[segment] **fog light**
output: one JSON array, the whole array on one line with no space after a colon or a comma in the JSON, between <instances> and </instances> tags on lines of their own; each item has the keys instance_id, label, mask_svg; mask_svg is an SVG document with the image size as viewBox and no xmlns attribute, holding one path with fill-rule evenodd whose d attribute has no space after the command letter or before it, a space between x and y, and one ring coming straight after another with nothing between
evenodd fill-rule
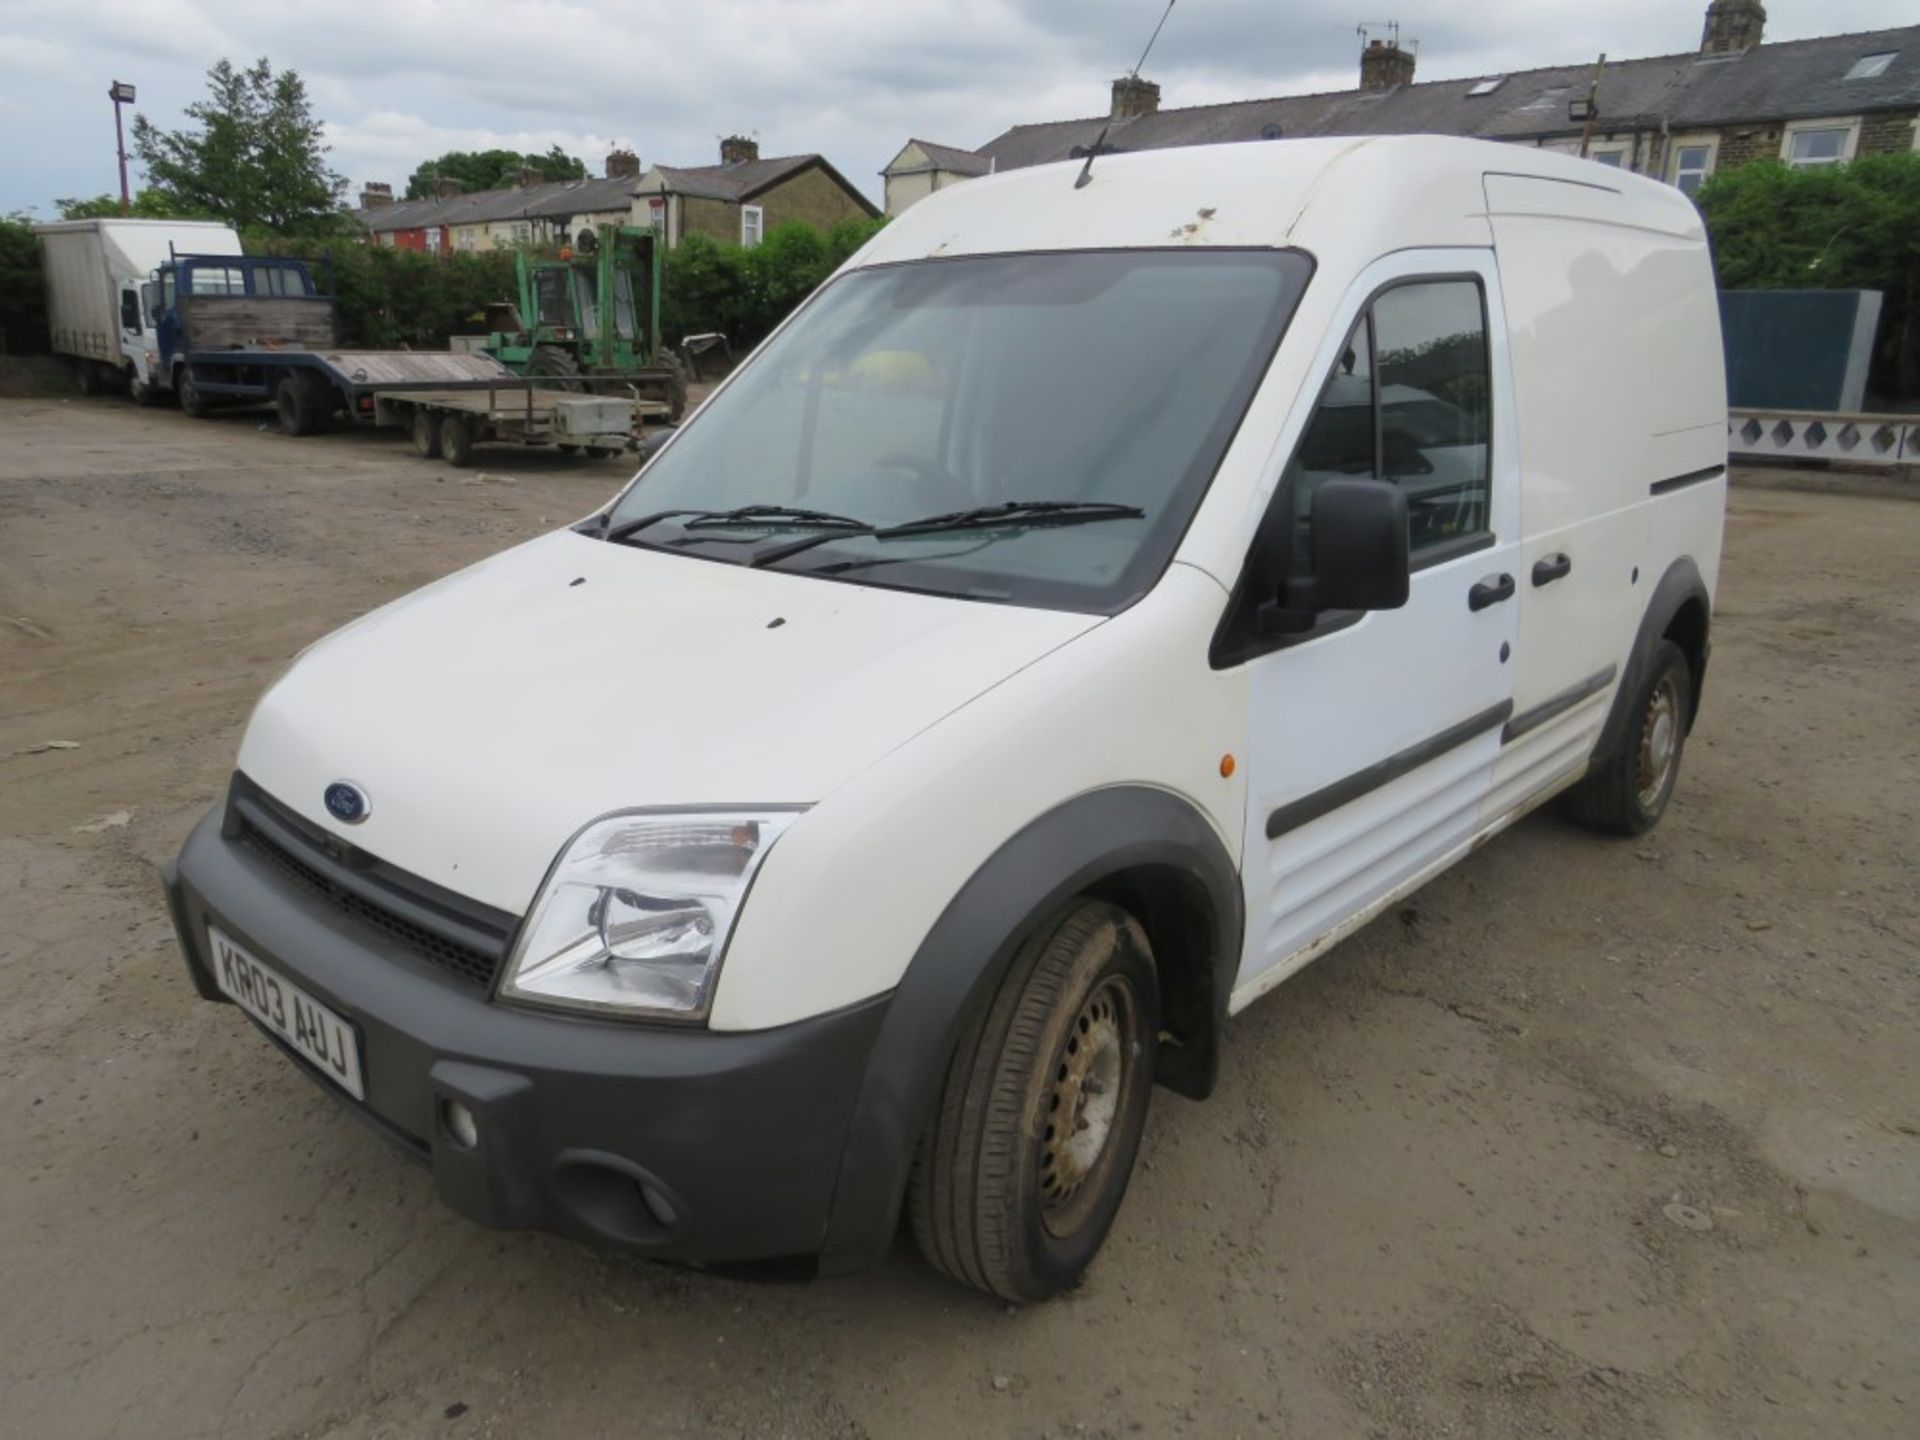
<instances>
[{"instance_id":1,"label":"fog light","mask_svg":"<svg viewBox=\"0 0 1920 1440\"><path fill-rule=\"evenodd\" d=\"M477 1123L471 1111L460 1101L444 1098L440 1105L441 1126L458 1149L471 1151L477 1143Z\"/></svg>"}]
</instances>

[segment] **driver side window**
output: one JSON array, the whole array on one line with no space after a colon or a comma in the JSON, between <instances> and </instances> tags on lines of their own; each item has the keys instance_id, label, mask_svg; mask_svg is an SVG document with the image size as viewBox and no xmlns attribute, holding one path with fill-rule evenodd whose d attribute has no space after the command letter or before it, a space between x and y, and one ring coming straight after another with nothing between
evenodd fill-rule
<instances>
[{"instance_id":1,"label":"driver side window","mask_svg":"<svg viewBox=\"0 0 1920 1440\"><path fill-rule=\"evenodd\" d=\"M1412 557L1489 531L1490 471L1489 355L1484 306L1478 282L1462 279L1413 282L1383 291L1357 321L1289 465L1286 479L1292 493L1296 559L1304 564L1309 553L1312 494L1324 480L1340 477L1375 477L1393 482L1407 493Z\"/></svg>"}]
</instances>

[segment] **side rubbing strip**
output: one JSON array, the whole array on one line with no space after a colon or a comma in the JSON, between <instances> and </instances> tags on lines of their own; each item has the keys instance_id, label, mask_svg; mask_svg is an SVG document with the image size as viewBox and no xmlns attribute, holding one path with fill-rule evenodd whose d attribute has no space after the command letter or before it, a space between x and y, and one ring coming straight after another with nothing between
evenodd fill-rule
<instances>
[{"instance_id":1,"label":"side rubbing strip","mask_svg":"<svg viewBox=\"0 0 1920 1440\"><path fill-rule=\"evenodd\" d=\"M1507 722L1502 731L1502 745L1508 743L1567 711L1611 684L1617 672L1617 666L1611 664L1603 670L1592 675Z\"/></svg>"},{"instance_id":2,"label":"side rubbing strip","mask_svg":"<svg viewBox=\"0 0 1920 1440\"><path fill-rule=\"evenodd\" d=\"M1656 496L1719 477L1725 473L1725 465L1716 465L1653 482L1650 487L1650 494Z\"/></svg>"},{"instance_id":3,"label":"side rubbing strip","mask_svg":"<svg viewBox=\"0 0 1920 1440\"><path fill-rule=\"evenodd\" d=\"M1266 825L1266 837L1271 840L1308 823L1412 771L1505 722L1513 711L1510 699L1497 704L1421 742L1271 812Z\"/></svg>"}]
</instances>

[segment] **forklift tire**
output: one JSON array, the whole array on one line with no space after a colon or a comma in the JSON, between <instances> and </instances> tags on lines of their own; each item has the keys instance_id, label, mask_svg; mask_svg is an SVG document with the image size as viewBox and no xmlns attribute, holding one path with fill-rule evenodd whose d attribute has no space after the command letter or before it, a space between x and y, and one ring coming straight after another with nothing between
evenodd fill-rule
<instances>
[{"instance_id":1,"label":"forklift tire","mask_svg":"<svg viewBox=\"0 0 1920 1440\"><path fill-rule=\"evenodd\" d=\"M663 345L655 356L655 364L669 370L668 393L667 397L669 406L668 423L677 423L684 417L688 399L688 370L686 364L675 351Z\"/></svg>"},{"instance_id":2,"label":"forklift tire","mask_svg":"<svg viewBox=\"0 0 1920 1440\"><path fill-rule=\"evenodd\" d=\"M182 413L193 418L207 418L211 408L206 398L194 383L189 370L184 366L176 373L175 390Z\"/></svg>"},{"instance_id":3,"label":"forklift tire","mask_svg":"<svg viewBox=\"0 0 1920 1440\"><path fill-rule=\"evenodd\" d=\"M281 433L293 437L306 436L326 429L330 417L329 392L324 382L311 375L298 373L285 376L279 383L276 393L276 407Z\"/></svg>"},{"instance_id":4,"label":"forklift tire","mask_svg":"<svg viewBox=\"0 0 1920 1440\"><path fill-rule=\"evenodd\" d=\"M428 460L440 458L442 454L442 438L440 418L431 410L421 407L414 407L410 426L413 446L421 457Z\"/></svg>"},{"instance_id":5,"label":"forklift tire","mask_svg":"<svg viewBox=\"0 0 1920 1440\"><path fill-rule=\"evenodd\" d=\"M547 380L549 388L578 391L584 388L579 379L581 373L577 358L571 353L556 346L544 345L535 347L528 361L526 374Z\"/></svg>"},{"instance_id":6,"label":"forklift tire","mask_svg":"<svg viewBox=\"0 0 1920 1440\"><path fill-rule=\"evenodd\" d=\"M462 468L472 464L474 447L473 429L465 417L454 413L444 417L439 426L441 455L449 465Z\"/></svg>"}]
</instances>

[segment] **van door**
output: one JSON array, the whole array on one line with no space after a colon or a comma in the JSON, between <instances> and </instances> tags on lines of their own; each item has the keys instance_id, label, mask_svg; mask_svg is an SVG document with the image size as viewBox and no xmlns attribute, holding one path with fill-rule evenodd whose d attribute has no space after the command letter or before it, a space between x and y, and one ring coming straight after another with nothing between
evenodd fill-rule
<instances>
[{"instance_id":1,"label":"van door","mask_svg":"<svg viewBox=\"0 0 1920 1440\"><path fill-rule=\"evenodd\" d=\"M1354 287L1322 357L1324 381L1273 496L1293 530L1295 565L1305 562L1312 491L1335 476L1378 476L1406 490L1410 509L1411 594L1404 608L1363 614L1323 614L1306 633L1273 637L1244 663L1249 673L1248 798L1243 870L1247 912L1246 946L1232 1003L1243 1006L1357 926L1391 898L1465 851L1475 834L1512 699L1510 656L1518 631L1519 502L1504 324L1491 256L1479 251L1405 252L1370 269Z\"/></svg>"}]
</instances>

